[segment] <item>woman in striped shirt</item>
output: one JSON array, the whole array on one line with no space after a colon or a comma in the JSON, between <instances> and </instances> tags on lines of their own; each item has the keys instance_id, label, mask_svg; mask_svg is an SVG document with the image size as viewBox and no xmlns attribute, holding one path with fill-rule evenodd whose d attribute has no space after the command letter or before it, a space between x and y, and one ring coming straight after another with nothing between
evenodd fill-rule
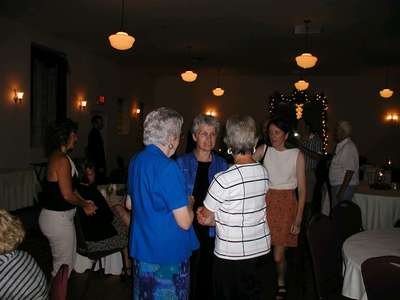
<instances>
[{"instance_id":1,"label":"woman in striped shirt","mask_svg":"<svg viewBox=\"0 0 400 300\"><path fill-rule=\"evenodd\" d=\"M270 253L270 236L269 229L266 219L265 196L268 189L268 174L264 167L253 159L252 155L257 141L255 120L248 116L234 116L227 121L225 142L228 147L228 153L234 157L234 164L229 169L214 176L204 203L204 207L198 208L197 217L200 224L209 226L216 225L216 232L213 269L213 290L215 299L271 299L273 294L273 280L271 276L273 267L273 262Z\"/></svg>"}]
</instances>

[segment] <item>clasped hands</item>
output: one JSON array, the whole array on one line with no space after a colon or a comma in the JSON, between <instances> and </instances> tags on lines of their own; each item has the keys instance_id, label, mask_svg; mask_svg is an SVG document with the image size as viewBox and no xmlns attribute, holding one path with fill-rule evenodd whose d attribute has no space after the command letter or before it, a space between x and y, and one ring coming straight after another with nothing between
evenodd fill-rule
<instances>
[{"instance_id":1,"label":"clasped hands","mask_svg":"<svg viewBox=\"0 0 400 300\"><path fill-rule=\"evenodd\" d=\"M95 214L97 209L97 207L94 203L93 201L89 200L83 200L85 201L82 207L86 215L90 216Z\"/></svg>"}]
</instances>

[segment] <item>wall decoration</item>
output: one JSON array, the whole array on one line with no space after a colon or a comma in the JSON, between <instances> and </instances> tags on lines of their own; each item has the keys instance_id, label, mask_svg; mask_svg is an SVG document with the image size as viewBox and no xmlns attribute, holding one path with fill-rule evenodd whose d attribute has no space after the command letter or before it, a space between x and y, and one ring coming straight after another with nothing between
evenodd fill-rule
<instances>
[{"instance_id":1,"label":"wall decoration","mask_svg":"<svg viewBox=\"0 0 400 300\"><path fill-rule=\"evenodd\" d=\"M280 116L289 121L294 129L296 126L297 120L300 116L304 118L313 125L314 130L319 134L322 139L324 152L327 153L328 131L327 125L328 105L328 101L326 97L323 93L318 93L312 94L307 91L294 91L291 93L286 95L279 92L276 92L270 97L268 105L269 117Z\"/></svg>"}]
</instances>

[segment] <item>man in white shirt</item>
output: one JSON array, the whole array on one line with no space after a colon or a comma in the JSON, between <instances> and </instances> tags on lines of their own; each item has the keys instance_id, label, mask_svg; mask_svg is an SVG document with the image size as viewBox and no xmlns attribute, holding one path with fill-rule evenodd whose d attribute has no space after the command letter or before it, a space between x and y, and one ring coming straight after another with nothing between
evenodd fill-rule
<instances>
[{"instance_id":1,"label":"man in white shirt","mask_svg":"<svg viewBox=\"0 0 400 300\"><path fill-rule=\"evenodd\" d=\"M350 138L352 128L349 122L345 121L338 121L335 132L337 143L334 155L329 170L329 178L331 186L331 195L332 199L331 203L333 208L339 201L346 200L351 201L353 196L354 188L359 182L359 156L357 148L353 141Z\"/></svg>"}]
</instances>

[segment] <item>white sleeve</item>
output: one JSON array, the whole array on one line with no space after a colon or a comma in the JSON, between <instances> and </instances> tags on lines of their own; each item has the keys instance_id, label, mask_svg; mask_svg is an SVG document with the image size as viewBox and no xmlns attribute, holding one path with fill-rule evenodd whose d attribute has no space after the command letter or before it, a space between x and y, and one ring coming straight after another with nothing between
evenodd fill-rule
<instances>
[{"instance_id":1,"label":"white sleeve","mask_svg":"<svg viewBox=\"0 0 400 300\"><path fill-rule=\"evenodd\" d=\"M209 210L213 212L216 212L227 198L228 190L223 185L220 180L221 177L217 178L214 175L214 178L208 190L207 195L204 201L204 206Z\"/></svg>"}]
</instances>

